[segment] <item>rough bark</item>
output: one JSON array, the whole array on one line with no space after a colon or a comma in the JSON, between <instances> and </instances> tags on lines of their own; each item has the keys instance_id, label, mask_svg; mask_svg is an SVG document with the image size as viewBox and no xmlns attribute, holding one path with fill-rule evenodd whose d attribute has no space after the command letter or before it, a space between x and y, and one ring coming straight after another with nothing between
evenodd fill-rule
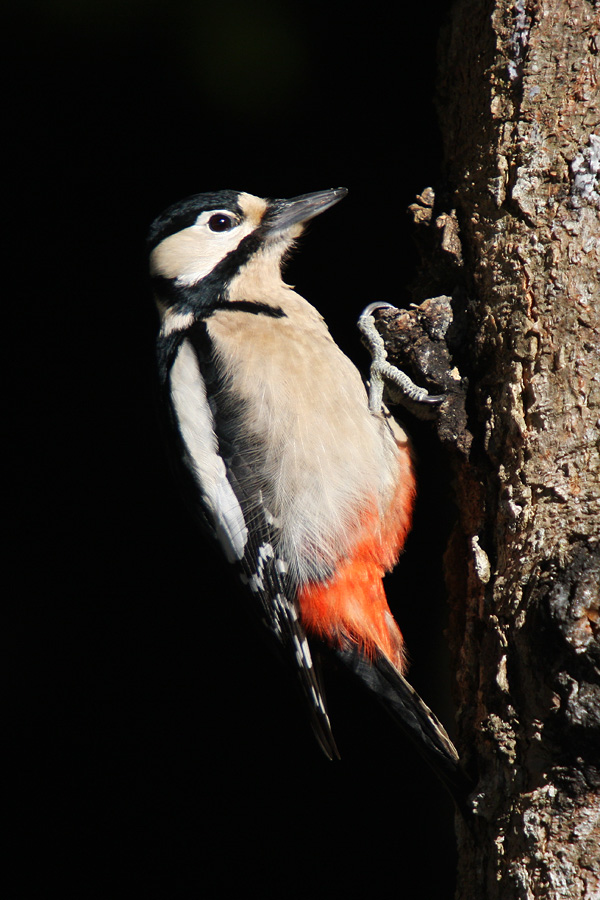
<instances>
[{"instance_id":1,"label":"rough bark","mask_svg":"<svg viewBox=\"0 0 600 900\"><path fill-rule=\"evenodd\" d=\"M415 297L446 293L401 316L385 313L380 321L391 355L419 382L448 394L438 422L439 434L454 461L460 518L446 553L460 743L466 767L477 781L473 822L459 827L459 899L600 898L600 646L598 624L600 569L600 130L599 74L600 19L598 6L585 0L459 0L443 39L439 110L446 151L446 192L424 191L412 208L424 248L424 268Z\"/></svg>"}]
</instances>

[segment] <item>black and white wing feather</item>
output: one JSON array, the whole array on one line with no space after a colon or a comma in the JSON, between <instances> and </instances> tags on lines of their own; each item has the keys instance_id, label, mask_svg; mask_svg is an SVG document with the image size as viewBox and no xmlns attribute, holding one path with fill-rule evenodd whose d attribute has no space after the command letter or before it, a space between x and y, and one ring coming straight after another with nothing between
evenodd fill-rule
<instances>
[{"instance_id":1,"label":"black and white wing feather","mask_svg":"<svg viewBox=\"0 0 600 900\"><path fill-rule=\"evenodd\" d=\"M220 546L228 561L235 564L254 601L263 623L274 638L281 655L293 666L310 713L311 723L319 744L330 758L339 756L332 733L318 676L287 573L286 561L278 556L277 524L263 504L260 487L246 472L253 460L240 456L232 436L222 433L216 395L206 389L211 377L211 362L204 352L203 343L196 331L159 342L159 368L162 374L164 396L180 468L179 475L193 511Z\"/></svg>"}]
</instances>

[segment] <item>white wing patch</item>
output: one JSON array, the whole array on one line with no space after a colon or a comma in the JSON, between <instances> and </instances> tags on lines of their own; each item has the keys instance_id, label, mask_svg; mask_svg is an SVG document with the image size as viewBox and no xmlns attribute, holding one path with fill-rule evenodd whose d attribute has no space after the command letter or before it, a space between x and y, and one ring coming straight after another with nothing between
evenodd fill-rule
<instances>
[{"instance_id":1,"label":"white wing patch","mask_svg":"<svg viewBox=\"0 0 600 900\"><path fill-rule=\"evenodd\" d=\"M205 385L199 369L195 352L189 341L184 339L180 347L170 372L170 386L172 402L179 424L181 435L190 458L194 477L198 484L205 504L212 518L218 539L229 562L242 559L248 536L248 531L240 505L227 478L225 463L218 453L218 447L213 418L207 399Z\"/></svg>"}]
</instances>

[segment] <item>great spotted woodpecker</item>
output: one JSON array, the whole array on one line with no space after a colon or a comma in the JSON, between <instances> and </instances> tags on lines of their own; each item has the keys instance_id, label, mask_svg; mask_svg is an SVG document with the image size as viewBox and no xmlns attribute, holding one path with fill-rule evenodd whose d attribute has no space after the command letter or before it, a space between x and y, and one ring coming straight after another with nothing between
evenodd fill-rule
<instances>
[{"instance_id":1,"label":"great spotted woodpecker","mask_svg":"<svg viewBox=\"0 0 600 900\"><path fill-rule=\"evenodd\" d=\"M281 280L281 261L308 221L342 199L347 191L341 187L274 202L234 191L198 194L170 207L152 223L149 238L151 279L161 321L158 348L159 372L173 443L192 506L229 561L236 565L268 631L297 674L318 742L329 758L338 756L312 649L322 643L376 695L415 742L455 796L465 787L455 748L440 723L406 681L403 637L389 609L382 584L383 575L394 567L410 529L415 486L409 439L382 404L382 375L403 386L402 375L388 365L371 316L376 303L366 309L359 323L373 348L370 398L358 370L334 342L319 312ZM419 389L413 399L438 402Z\"/></svg>"}]
</instances>

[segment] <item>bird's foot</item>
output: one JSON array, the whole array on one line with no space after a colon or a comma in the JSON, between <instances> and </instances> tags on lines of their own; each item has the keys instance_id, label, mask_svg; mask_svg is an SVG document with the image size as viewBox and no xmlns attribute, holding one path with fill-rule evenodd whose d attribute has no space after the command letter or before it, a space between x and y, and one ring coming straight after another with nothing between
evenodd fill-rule
<instances>
[{"instance_id":1,"label":"bird's foot","mask_svg":"<svg viewBox=\"0 0 600 900\"><path fill-rule=\"evenodd\" d=\"M368 305L361 314L357 323L371 356L369 387L369 407L371 412L378 413L382 411L384 388L391 403L405 403L411 405L430 407L439 405L445 399L444 395L430 395L426 389L418 387L404 372L389 363L383 339L375 326L374 311L385 308L396 309L391 304L383 302L375 302Z\"/></svg>"}]
</instances>

